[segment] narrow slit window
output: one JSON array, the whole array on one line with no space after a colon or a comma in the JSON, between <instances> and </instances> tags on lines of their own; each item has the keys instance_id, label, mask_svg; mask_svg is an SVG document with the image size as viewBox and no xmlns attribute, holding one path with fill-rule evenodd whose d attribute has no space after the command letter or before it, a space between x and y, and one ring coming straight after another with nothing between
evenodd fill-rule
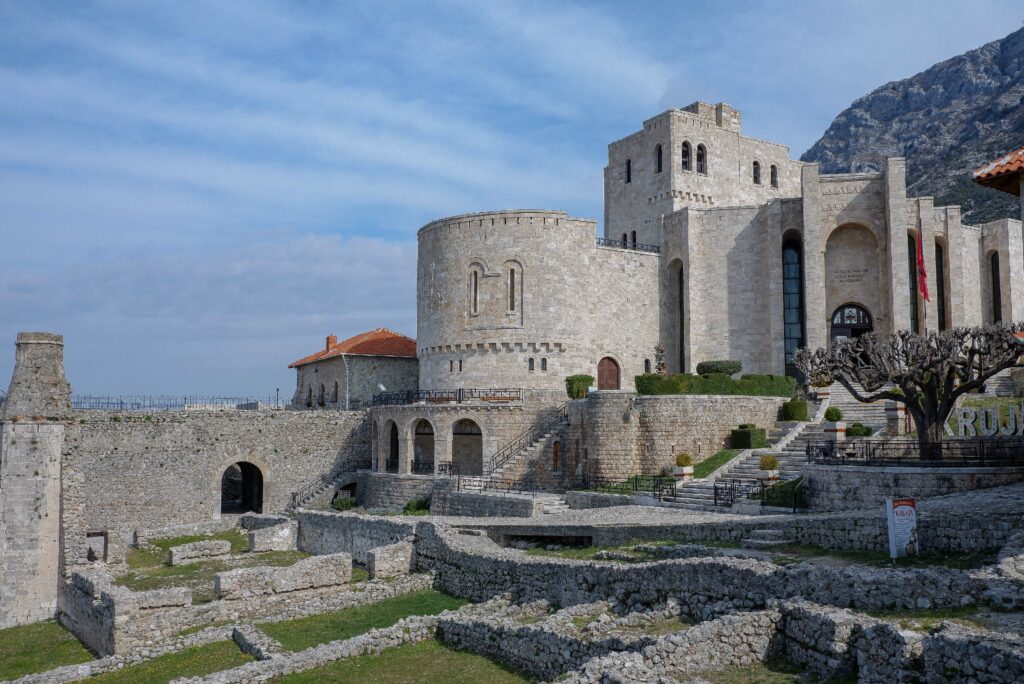
<instances>
[{"instance_id":1,"label":"narrow slit window","mask_svg":"<svg viewBox=\"0 0 1024 684\"><path fill-rule=\"evenodd\" d=\"M661 173L663 169L663 165L662 160L663 156L662 151L662 147L660 144L655 147L655 163L656 173Z\"/></svg>"},{"instance_id":2,"label":"narrow slit window","mask_svg":"<svg viewBox=\"0 0 1024 684\"><path fill-rule=\"evenodd\" d=\"M758 161L754 161L752 165L752 171L753 183L760 185L761 183L761 166Z\"/></svg>"},{"instance_id":3,"label":"narrow slit window","mask_svg":"<svg viewBox=\"0 0 1024 684\"><path fill-rule=\"evenodd\" d=\"M687 142L683 142L681 150L681 165L683 171L691 171L691 145Z\"/></svg>"},{"instance_id":4,"label":"narrow slit window","mask_svg":"<svg viewBox=\"0 0 1024 684\"><path fill-rule=\"evenodd\" d=\"M541 362L541 371L547 371L547 359L542 357Z\"/></svg>"},{"instance_id":5,"label":"narrow slit window","mask_svg":"<svg viewBox=\"0 0 1024 684\"><path fill-rule=\"evenodd\" d=\"M631 183L631 160L627 159L625 166L625 181L627 184Z\"/></svg>"},{"instance_id":6,"label":"narrow slit window","mask_svg":"<svg viewBox=\"0 0 1024 684\"><path fill-rule=\"evenodd\" d=\"M774 164L770 166L770 183L773 188L779 188L778 172L778 167Z\"/></svg>"},{"instance_id":7,"label":"narrow slit window","mask_svg":"<svg viewBox=\"0 0 1024 684\"><path fill-rule=\"evenodd\" d=\"M479 303L479 274L475 269L471 273L471 313L476 314L478 313Z\"/></svg>"},{"instance_id":8,"label":"narrow slit window","mask_svg":"<svg viewBox=\"0 0 1024 684\"><path fill-rule=\"evenodd\" d=\"M508 274L508 284L509 312L516 312L517 307L516 298L517 300L516 283L516 271L514 268L510 268Z\"/></svg>"},{"instance_id":9,"label":"narrow slit window","mask_svg":"<svg viewBox=\"0 0 1024 684\"><path fill-rule=\"evenodd\" d=\"M534 371L535 369L535 360L532 356L528 361L528 370L530 371Z\"/></svg>"}]
</instances>

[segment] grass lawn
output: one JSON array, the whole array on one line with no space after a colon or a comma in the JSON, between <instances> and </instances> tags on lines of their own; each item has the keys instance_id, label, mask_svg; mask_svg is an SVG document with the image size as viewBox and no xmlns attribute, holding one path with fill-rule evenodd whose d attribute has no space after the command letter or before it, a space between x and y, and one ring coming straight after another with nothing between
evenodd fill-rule
<instances>
[{"instance_id":1,"label":"grass lawn","mask_svg":"<svg viewBox=\"0 0 1024 684\"><path fill-rule=\"evenodd\" d=\"M825 557L837 558L851 563L876 567L893 567L893 562L887 551L855 551L831 550L811 545L789 544L774 548L772 551L782 555L781 564L810 558ZM997 549L971 552L943 553L923 554L913 558L905 557L897 559L895 565L900 568L939 566L965 570L979 568L994 562L997 555Z\"/></svg>"},{"instance_id":2,"label":"grass lawn","mask_svg":"<svg viewBox=\"0 0 1024 684\"><path fill-rule=\"evenodd\" d=\"M373 629L391 626L402 618L415 615L433 615L465 605L468 601L433 590L427 589L381 600L376 603L350 608L344 610L285 621L259 624L259 628L291 651L297 651L331 641L350 638Z\"/></svg>"},{"instance_id":3,"label":"grass lawn","mask_svg":"<svg viewBox=\"0 0 1024 684\"><path fill-rule=\"evenodd\" d=\"M906 611L866 611L869 615L884 620L897 622L901 628L919 631L929 631L935 629L943 620L948 620L972 627L984 627L982 623L974 619L981 609L977 606Z\"/></svg>"},{"instance_id":4,"label":"grass lawn","mask_svg":"<svg viewBox=\"0 0 1024 684\"><path fill-rule=\"evenodd\" d=\"M200 676L239 666L254 659L241 652L233 641L220 641L163 656L109 673L98 675L85 680L91 684L162 684L178 677L187 677Z\"/></svg>"},{"instance_id":5,"label":"grass lawn","mask_svg":"<svg viewBox=\"0 0 1024 684\"><path fill-rule=\"evenodd\" d=\"M779 660L773 660L768 662L742 667L735 667L715 672L709 672L701 673L700 677L712 684L803 684L807 682L823 682L817 678L804 676L801 669L785 661ZM853 684L857 681L855 676L845 679L838 679L828 680L822 684ZM683 674L679 679L685 681L690 678Z\"/></svg>"},{"instance_id":6,"label":"grass lawn","mask_svg":"<svg viewBox=\"0 0 1024 684\"><path fill-rule=\"evenodd\" d=\"M691 542L668 540L647 540L633 539L621 545L612 547L599 547L595 546L583 547L570 547L559 549L549 550L542 545L527 550L526 555L562 558L580 560L595 560L595 556L602 551L612 551L630 554L634 557L635 562L651 562L665 559L635 550L631 547L642 545L660 546L682 544L692 544L717 548L740 548L740 544L736 542L702 541L695 541ZM605 561L609 562L631 562L629 561Z\"/></svg>"},{"instance_id":7,"label":"grass lawn","mask_svg":"<svg viewBox=\"0 0 1024 684\"><path fill-rule=\"evenodd\" d=\"M55 621L51 620L32 624L0 630L0 680L14 679L27 674L36 673L64 665L82 663L93 659L93 655L82 645L72 633Z\"/></svg>"},{"instance_id":8,"label":"grass lawn","mask_svg":"<svg viewBox=\"0 0 1024 684\"><path fill-rule=\"evenodd\" d=\"M299 551L278 551L252 554L248 553L247 534L236 529L210 535L188 535L150 540L149 545L139 548L129 548L126 555L129 571L116 578L114 583L133 590L140 591L186 586L192 589L194 604L211 602L216 598L213 585L214 577L217 573L236 568L259 566L288 566L310 555ZM231 553L243 556L215 558L173 567L166 564L169 548L194 541L225 540L231 542ZM358 574L354 568L353 581L365 578L365 573L357 579Z\"/></svg>"},{"instance_id":9,"label":"grass lawn","mask_svg":"<svg viewBox=\"0 0 1024 684\"><path fill-rule=\"evenodd\" d=\"M730 461L738 454L738 450L726 449L722 449L714 455L694 465L694 478L704 478L711 474L711 473Z\"/></svg>"},{"instance_id":10,"label":"grass lawn","mask_svg":"<svg viewBox=\"0 0 1024 684\"><path fill-rule=\"evenodd\" d=\"M435 682L447 684L518 684L532 681L483 656L452 650L434 639L385 650L376 656L359 656L338 661L317 669L285 676L272 681L282 684L319 684L323 682L371 682L375 684L420 684L424 682Z\"/></svg>"}]
</instances>

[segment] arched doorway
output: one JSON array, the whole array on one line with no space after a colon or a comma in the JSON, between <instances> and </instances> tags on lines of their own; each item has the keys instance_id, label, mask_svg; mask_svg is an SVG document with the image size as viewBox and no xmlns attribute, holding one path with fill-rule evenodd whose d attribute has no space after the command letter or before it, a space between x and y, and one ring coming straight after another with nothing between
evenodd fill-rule
<instances>
[{"instance_id":1,"label":"arched doorway","mask_svg":"<svg viewBox=\"0 0 1024 684\"><path fill-rule=\"evenodd\" d=\"M238 462L229 466L222 475L221 482L221 513L229 513L262 512L263 486L263 477L259 468L250 462Z\"/></svg>"},{"instance_id":2,"label":"arched doorway","mask_svg":"<svg viewBox=\"0 0 1024 684\"><path fill-rule=\"evenodd\" d=\"M425 419L421 419L416 422L414 430L414 448L413 473L430 474L434 472L434 429L430 422Z\"/></svg>"},{"instance_id":3,"label":"arched doorway","mask_svg":"<svg viewBox=\"0 0 1024 684\"><path fill-rule=\"evenodd\" d=\"M391 473L398 473L399 457L399 435L397 425L392 421L390 425L389 447L386 465L386 472Z\"/></svg>"},{"instance_id":4,"label":"arched doorway","mask_svg":"<svg viewBox=\"0 0 1024 684\"><path fill-rule=\"evenodd\" d=\"M561 468L561 447L560 442L556 441L552 447L552 471L559 472Z\"/></svg>"},{"instance_id":5,"label":"arched doorway","mask_svg":"<svg viewBox=\"0 0 1024 684\"><path fill-rule=\"evenodd\" d=\"M459 475L479 476L483 474L483 438L481 428L471 419L461 419L454 424L452 435L452 446L451 451L453 464L457 467Z\"/></svg>"},{"instance_id":6,"label":"arched doorway","mask_svg":"<svg viewBox=\"0 0 1024 684\"><path fill-rule=\"evenodd\" d=\"M837 339L856 338L873 330L872 318L869 312L861 306L854 304L845 304L837 309L832 315L831 320L830 338Z\"/></svg>"},{"instance_id":7,"label":"arched doorway","mask_svg":"<svg viewBox=\"0 0 1024 684\"><path fill-rule=\"evenodd\" d=\"M616 390L620 389L620 369L618 363L610 357L606 357L601 359L598 365L598 390Z\"/></svg>"}]
</instances>

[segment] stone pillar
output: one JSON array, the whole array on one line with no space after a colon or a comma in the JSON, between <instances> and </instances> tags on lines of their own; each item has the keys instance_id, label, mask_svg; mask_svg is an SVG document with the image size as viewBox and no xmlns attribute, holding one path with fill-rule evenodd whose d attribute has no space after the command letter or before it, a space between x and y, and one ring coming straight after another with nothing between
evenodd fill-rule
<instances>
[{"instance_id":1,"label":"stone pillar","mask_svg":"<svg viewBox=\"0 0 1024 684\"><path fill-rule=\"evenodd\" d=\"M15 369L0 419L0 629L52 618L56 612L61 568L60 545L61 454L64 442L65 421L70 417L70 388L64 374L62 336L45 333L18 333Z\"/></svg>"},{"instance_id":2,"label":"stone pillar","mask_svg":"<svg viewBox=\"0 0 1024 684\"><path fill-rule=\"evenodd\" d=\"M918 198L920 220L918 228L921 232L921 242L930 299L927 303L919 294L919 302L924 312L924 324L921 329L922 333L927 330L938 330L938 322L937 293L942 274L936 273L935 246L935 240L936 226L933 197Z\"/></svg>"},{"instance_id":3,"label":"stone pillar","mask_svg":"<svg viewBox=\"0 0 1024 684\"><path fill-rule=\"evenodd\" d=\"M414 436L413 434L414 426L409 426L404 429L399 428L399 453L398 474L410 474L414 457Z\"/></svg>"},{"instance_id":4,"label":"stone pillar","mask_svg":"<svg viewBox=\"0 0 1024 684\"><path fill-rule=\"evenodd\" d=\"M767 242L766 251L768 258L766 273L768 280L766 290L768 294L770 315L769 328L770 372L781 375L785 374L785 344L782 254L782 217L781 202L777 200L770 203L765 213Z\"/></svg>"},{"instance_id":5,"label":"stone pillar","mask_svg":"<svg viewBox=\"0 0 1024 684\"><path fill-rule=\"evenodd\" d=\"M1005 236L1000 236L1002 242L1000 259L1003 319L1007 324L1020 322L1024 321L1024 236L1019 225L1009 219L1002 221L1005 225Z\"/></svg>"},{"instance_id":6,"label":"stone pillar","mask_svg":"<svg viewBox=\"0 0 1024 684\"><path fill-rule=\"evenodd\" d=\"M945 217L945 227L948 248L946 253L947 269L949 274L946 295L949 302L948 328L976 324L966 315L966 290L964 260L964 244L965 238L961 220L960 207L944 207Z\"/></svg>"},{"instance_id":7,"label":"stone pillar","mask_svg":"<svg viewBox=\"0 0 1024 684\"><path fill-rule=\"evenodd\" d=\"M803 224L803 242L805 275L804 280L806 284L814 284L825 283L825 228L822 224L821 209L821 195L819 179L819 168L817 164L809 164L802 167L801 171ZM804 298L805 308L805 335L807 347L813 350L827 345L829 338L829 313L826 309L826 286L805 286Z\"/></svg>"},{"instance_id":8,"label":"stone pillar","mask_svg":"<svg viewBox=\"0 0 1024 684\"><path fill-rule=\"evenodd\" d=\"M889 298L889 312L890 332L910 328L910 309L909 256L907 248L906 167L906 160L900 157L886 159L885 178L885 190L886 218L888 230L887 256L890 287Z\"/></svg>"}]
</instances>

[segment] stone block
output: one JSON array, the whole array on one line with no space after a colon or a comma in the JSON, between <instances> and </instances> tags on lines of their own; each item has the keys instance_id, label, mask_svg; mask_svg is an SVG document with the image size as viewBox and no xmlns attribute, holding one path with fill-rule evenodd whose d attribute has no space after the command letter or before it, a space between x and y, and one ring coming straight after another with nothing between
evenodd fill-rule
<instances>
[{"instance_id":1,"label":"stone block","mask_svg":"<svg viewBox=\"0 0 1024 684\"><path fill-rule=\"evenodd\" d=\"M407 574L412 570L413 560L413 542L407 541L371 549L367 555L367 569L371 579L393 577Z\"/></svg>"},{"instance_id":2,"label":"stone block","mask_svg":"<svg viewBox=\"0 0 1024 684\"><path fill-rule=\"evenodd\" d=\"M253 529L248 532L248 544L249 552L254 553L273 551L288 551L296 549L297 529L297 524L293 522L287 522L270 527Z\"/></svg>"},{"instance_id":3,"label":"stone block","mask_svg":"<svg viewBox=\"0 0 1024 684\"><path fill-rule=\"evenodd\" d=\"M231 543L226 540L208 540L179 545L171 547L168 552L168 565L175 566L185 564L205 559L229 554L231 550Z\"/></svg>"}]
</instances>

